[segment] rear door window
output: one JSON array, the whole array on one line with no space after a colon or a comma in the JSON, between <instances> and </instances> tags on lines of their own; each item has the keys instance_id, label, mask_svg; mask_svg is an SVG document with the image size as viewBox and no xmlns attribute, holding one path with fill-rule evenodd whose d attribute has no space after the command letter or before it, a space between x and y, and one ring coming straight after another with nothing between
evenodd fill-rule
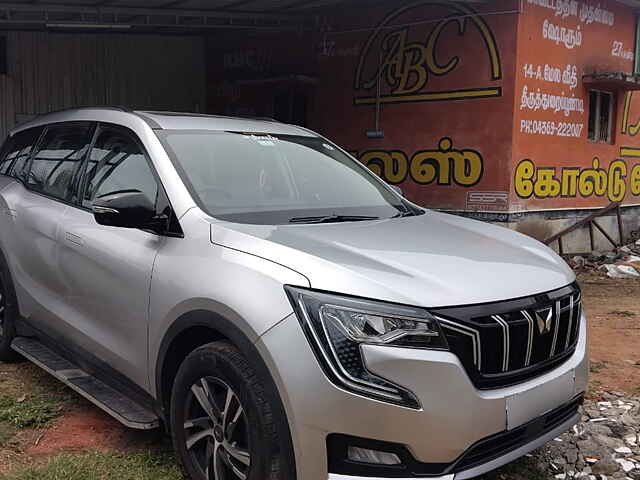
<instances>
[{"instance_id":1,"label":"rear door window","mask_svg":"<svg viewBox=\"0 0 640 480\"><path fill-rule=\"evenodd\" d=\"M22 131L17 133L8 139L5 147L3 150L4 157L0 160L0 174L14 177L19 179L23 179L30 154L34 148L42 132L43 128L39 127Z\"/></svg>"},{"instance_id":2,"label":"rear door window","mask_svg":"<svg viewBox=\"0 0 640 480\"><path fill-rule=\"evenodd\" d=\"M94 128L94 124L90 122L74 122L49 126L33 157L27 180L27 184L31 189L52 197L67 201L73 200L74 178L90 146Z\"/></svg>"}]
</instances>

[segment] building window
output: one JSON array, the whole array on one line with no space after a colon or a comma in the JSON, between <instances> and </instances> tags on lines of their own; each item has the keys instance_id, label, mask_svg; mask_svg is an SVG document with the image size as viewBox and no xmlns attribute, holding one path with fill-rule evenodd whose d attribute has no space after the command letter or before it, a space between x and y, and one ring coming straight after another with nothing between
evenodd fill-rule
<instances>
[{"instance_id":1,"label":"building window","mask_svg":"<svg viewBox=\"0 0 640 480\"><path fill-rule=\"evenodd\" d=\"M593 142L612 143L613 112L614 104L614 93L595 90L591 90L589 97L589 114L588 139Z\"/></svg>"}]
</instances>

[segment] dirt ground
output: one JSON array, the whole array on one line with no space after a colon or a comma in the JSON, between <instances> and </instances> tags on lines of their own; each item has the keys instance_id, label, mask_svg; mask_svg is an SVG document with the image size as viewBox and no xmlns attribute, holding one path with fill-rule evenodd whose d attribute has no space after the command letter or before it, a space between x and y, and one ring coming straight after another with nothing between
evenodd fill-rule
<instances>
[{"instance_id":1,"label":"dirt ground","mask_svg":"<svg viewBox=\"0 0 640 480\"><path fill-rule=\"evenodd\" d=\"M160 447L163 443L160 432L140 432L128 429L87 402L79 402L79 405L68 409L56 420L46 427L35 429L24 429L18 432L13 444L4 449L0 448L0 474L9 472L14 468L27 465L32 462L44 461L52 456L62 454L81 454L89 451L130 453Z\"/></svg>"},{"instance_id":2,"label":"dirt ground","mask_svg":"<svg viewBox=\"0 0 640 480\"><path fill-rule=\"evenodd\" d=\"M580 274L579 280L583 290L583 301L589 324L589 338L591 365L591 385L604 390L612 390L635 394L640 394L640 281L633 279L611 279L598 274Z\"/></svg>"},{"instance_id":3,"label":"dirt ground","mask_svg":"<svg viewBox=\"0 0 640 480\"><path fill-rule=\"evenodd\" d=\"M18 402L37 396L56 402L56 418L43 424L19 428L10 427L0 421L0 479L34 465L42 464L63 454L80 455L90 452L114 452L125 455L141 452L171 452L171 444L158 432L139 432L126 429L106 414L63 387L32 365L24 362L11 365L0 363L0 396L16 398ZM583 288L584 307L589 319L591 361L591 382L593 390L618 391L640 395L640 281L631 279L615 280L594 273L580 275L579 280ZM510 480L514 466L484 478ZM17 475L5 478L41 478ZM3 426L12 430L3 436ZM180 478L172 473L165 478ZM103 478L118 478L106 474Z\"/></svg>"}]
</instances>

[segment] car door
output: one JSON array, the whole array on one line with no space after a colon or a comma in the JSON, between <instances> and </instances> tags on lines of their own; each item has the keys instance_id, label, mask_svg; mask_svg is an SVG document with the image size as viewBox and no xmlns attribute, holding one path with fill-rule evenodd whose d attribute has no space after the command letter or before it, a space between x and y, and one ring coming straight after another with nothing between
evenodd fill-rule
<instances>
[{"instance_id":1,"label":"car door","mask_svg":"<svg viewBox=\"0 0 640 480\"><path fill-rule=\"evenodd\" d=\"M3 196L11 223L11 231L7 232L8 254L22 315L34 326L47 333L57 335L65 309L61 297L63 286L57 269L58 241L60 222L68 206L73 200L74 180L90 144L95 124L90 122L73 122L56 124L15 134L16 156L11 167L12 176L19 181L3 190Z\"/></svg>"},{"instance_id":2,"label":"car door","mask_svg":"<svg viewBox=\"0 0 640 480\"><path fill-rule=\"evenodd\" d=\"M11 260L10 265L12 271L15 264L14 245L16 241L16 204L19 203L23 188L21 181L25 166L44 128L40 127L23 131L7 138L3 146L0 161L0 245L7 259Z\"/></svg>"},{"instance_id":3,"label":"car door","mask_svg":"<svg viewBox=\"0 0 640 480\"><path fill-rule=\"evenodd\" d=\"M70 208L64 214L58 269L59 273L65 284L65 303L68 308L65 318L71 328L72 341L143 388L148 387L147 364L147 336L149 289L154 260L164 238L146 231L98 225L90 209L95 199L114 192L134 189L143 192L156 206L162 190L141 142L131 130L115 126L100 125L81 180L82 185L78 208Z\"/></svg>"}]
</instances>

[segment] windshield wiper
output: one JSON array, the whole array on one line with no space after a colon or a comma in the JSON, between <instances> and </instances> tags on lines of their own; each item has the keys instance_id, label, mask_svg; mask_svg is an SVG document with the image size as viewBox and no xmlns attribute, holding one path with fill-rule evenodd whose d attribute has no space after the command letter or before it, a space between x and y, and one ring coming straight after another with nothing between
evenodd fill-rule
<instances>
[{"instance_id":1,"label":"windshield wiper","mask_svg":"<svg viewBox=\"0 0 640 480\"><path fill-rule=\"evenodd\" d=\"M350 222L361 221L374 220L378 220L380 217L369 216L341 215L329 215L325 216L296 217L289 219L289 223L329 223Z\"/></svg>"},{"instance_id":2,"label":"windshield wiper","mask_svg":"<svg viewBox=\"0 0 640 480\"><path fill-rule=\"evenodd\" d=\"M400 212L392 217L393 218L398 218L414 216L418 215L418 213L411 210L406 210L401 212Z\"/></svg>"},{"instance_id":3,"label":"windshield wiper","mask_svg":"<svg viewBox=\"0 0 640 480\"><path fill-rule=\"evenodd\" d=\"M391 218L400 218L413 216L417 216L421 215L425 213L424 210L412 208L402 205L403 210L400 210L398 214L395 215Z\"/></svg>"}]
</instances>

